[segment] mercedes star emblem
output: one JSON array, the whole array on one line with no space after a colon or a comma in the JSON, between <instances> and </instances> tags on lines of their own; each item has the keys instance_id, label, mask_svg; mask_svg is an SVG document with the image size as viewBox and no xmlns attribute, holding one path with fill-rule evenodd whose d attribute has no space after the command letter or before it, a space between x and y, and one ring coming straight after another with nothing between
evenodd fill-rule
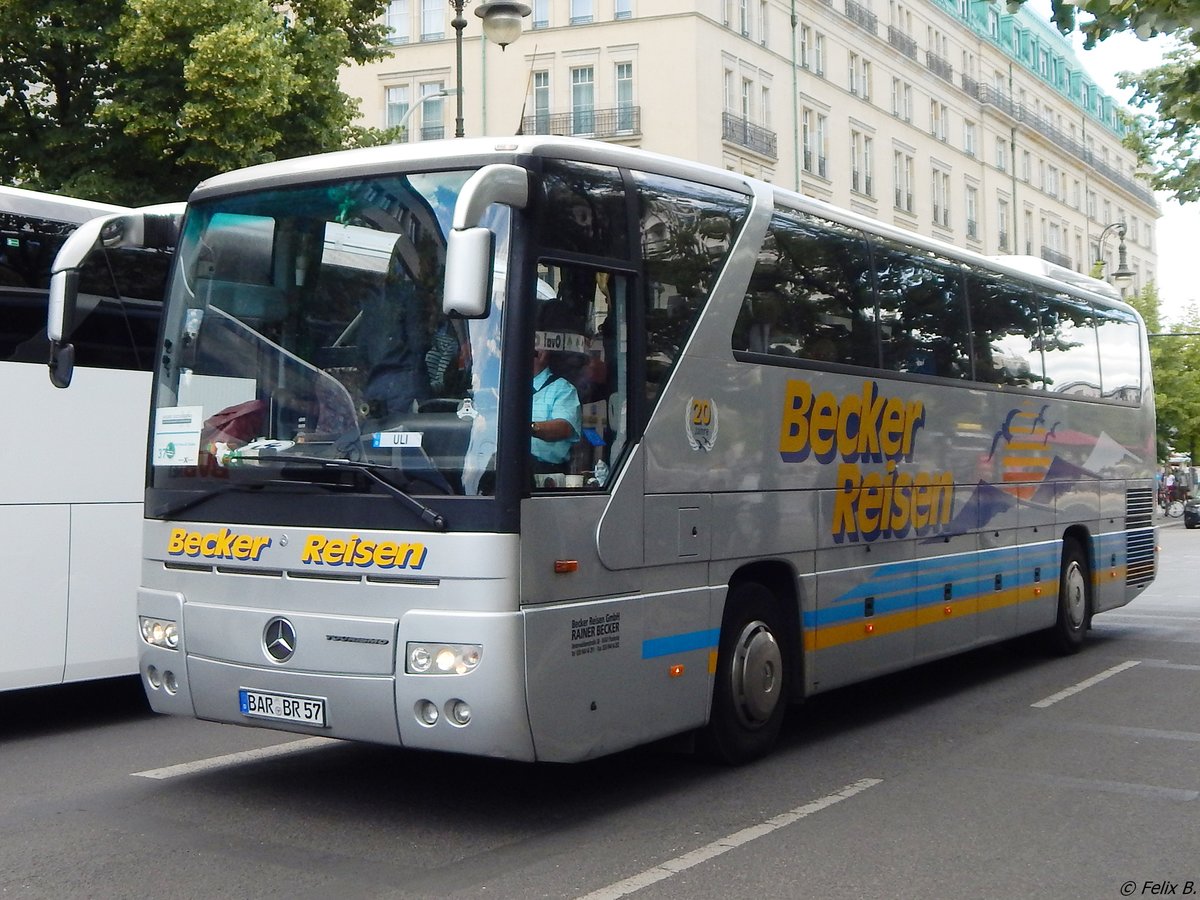
<instances>
[{"instance_id":1,"label":"mercedes star emblem","mask_svg":"<svg viewBox=\"0 0 1200 900\"><path fill-rule=\"evenodd\" d=\"M263 639L265 650L270 657L277 662L287 662L293 655L296 648L296 634L295 629L291 622L281 617L275 617L268 622L264 631Z\"/></svg>"}]
</instances>

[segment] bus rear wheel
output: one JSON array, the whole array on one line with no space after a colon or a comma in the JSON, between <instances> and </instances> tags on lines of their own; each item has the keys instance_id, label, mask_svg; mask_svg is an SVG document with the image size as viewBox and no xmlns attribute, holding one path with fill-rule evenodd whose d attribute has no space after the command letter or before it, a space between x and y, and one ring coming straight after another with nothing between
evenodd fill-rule
<instances>
[{"instance_id":1,"label":"bus rear wheel","mask_svg":"<svg viewBox=\"0 0 1200 900\"><path fill-rule=\"evenodd\" d=\"M730 590L721 632L710 719L701 736L701 748L709 757L728 764L742 764L766 755L776 741L785 715L788 681L786 655L780 641L782 634L777 601L771 592L760 584L748 582L735 585Z\"/></svg>"},{"instance_id":2,"label":"bus rear wheel","mask_svg":"<svg viewBox=\"0 0 1200 900\"><path fill-rule=\"evenodd\" d=\"M1091 614L1091 580L1087 555L1077 540L1067 538L1063 545L1058 597L1057 618L1048 635L1053 649L1062 654L1076 653L1083 645Z\"/></svg>"}]
</instances>

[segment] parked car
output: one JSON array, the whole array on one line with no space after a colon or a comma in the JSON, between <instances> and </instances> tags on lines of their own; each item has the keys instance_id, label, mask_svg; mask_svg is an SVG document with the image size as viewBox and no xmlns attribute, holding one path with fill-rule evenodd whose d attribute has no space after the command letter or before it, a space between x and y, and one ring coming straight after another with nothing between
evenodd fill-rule
<instances>
[{"instance_id":1,"label":"parked car","mask_svg":"<svg viewBox=\"0 0 1200 900\"><path fill-rule=\"evenodd\" d=\"M1200 526L1200 497L1193 497L1186 500L1184 504L1183 519L1186 528L1191 529Z\"/></svg>"}]
</instances>

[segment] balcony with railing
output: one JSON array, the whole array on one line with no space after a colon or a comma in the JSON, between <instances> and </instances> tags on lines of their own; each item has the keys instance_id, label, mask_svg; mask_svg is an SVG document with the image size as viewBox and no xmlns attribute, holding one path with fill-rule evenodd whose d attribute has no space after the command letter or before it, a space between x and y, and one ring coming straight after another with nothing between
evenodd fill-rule
<instances>
[{"instance_id":1,"label":"balcony with railing","mask_svg":"<svg viewBox=\"0 0 1200 900\"><path fill-rule=\"evenodd\" d=\"M877 16L864 6L852 0L845 0L845 13L848 18L857 25L873 35L878 33L878 21Z\"/></svg>"},{"instance_id":2,"label":"balcony with railing","mask_svg":"<svg viewBox=\"0 0 1200 900\"><path fill-rule=\"evenodd\" d=\"M951 63L937 54L931 51L926 51L926 65L929 70L942 79L952 83L953 81L953 67Z\"/></svg>"},{"instance_id":3,"label":"balcony with railing","mask_svg":"<svg viewBox=\"0 0 1200 900\"><path fill-rule=\"evenodd\" d=\"M973 78L969 76L965 72L960 75L962 90L975 99L979 99L982 85Z\"/></svg>"},{"instance_id":4,"label":"balcony with railing","mask_svg":"<svg viewBox=\"0 0 1200 900\"><path fill-rule=\"evenodd\" d=\"M631 105L605 109L583 108L567 112L551 113L537 113L525 116L522 121L522 134L566 135L596 138L611 138L640 134L640 106Z\"/></svg>"},{"instance_id":5,"label":"balcony with railing","mask_svg":"<svg viewBox=\"0 0 1200 900\"><path fill-rule=\"evenodd\" d=\"M722 138L770 158L777 158L777 136L775 132L753 124L747 120L725 111L722 118Z\"/></svg>"},{"instance_id":6,"label":"balcony with railing","mask_svg":"<svg viewBox=\"0 0 1200 900\"><path fill-rule=\"evenodd\" d=\"M1038 115L1021 104L1013 101L1007 93L986 85L978 85L978 96L981 103L999 110L1015 121L1032 129L1069 154L1080 160L1098 174L1149 206L1157 208L1157 202L1152 191L1146 184L1124 174L1105 162L1076 138L1058 128L1044 117Z\"/></svg>"},{"instance_id":7,"label":"balcony with railing","mask_svg":"<svg viewBox=\"0 0 1200 900\"><path fill-rule=\"evenodd\" d=\"M1072 268L1072 261L1069 256L1051 248L1046 246L1041 246L1041 259L1066 268Z\"/></svg>"},{"instance_id":8,"label":"balcony with railing","mask_svg":"<svg viewBox=\"0 0 1200 900\"><path fill-rule=\"evenodd\" d=\"M909 58L916 60L918 56L918 46L916 41L895 26L888 25L888 43Z\"/></svg>"}]
</instances>

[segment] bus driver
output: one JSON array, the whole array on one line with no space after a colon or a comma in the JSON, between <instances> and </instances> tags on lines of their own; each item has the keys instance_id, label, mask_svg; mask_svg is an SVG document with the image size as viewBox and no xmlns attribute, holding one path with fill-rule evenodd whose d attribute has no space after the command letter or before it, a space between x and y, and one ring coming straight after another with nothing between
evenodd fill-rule
<instances>
[{"instance_id":1,"label":"bus driver","mask_svg":"<svg viewBox=\"0 0 1200 900\"><path fill-rule=\"evenodd\" d=\"M578 442L581 431L581 405L577 390L570 381L555 374L550 367L551 350L537 349L534 354L533 371L533 392L531 434L531 450L534 475L566 474L573 445Z\"/></svg>"}]
</instances>

